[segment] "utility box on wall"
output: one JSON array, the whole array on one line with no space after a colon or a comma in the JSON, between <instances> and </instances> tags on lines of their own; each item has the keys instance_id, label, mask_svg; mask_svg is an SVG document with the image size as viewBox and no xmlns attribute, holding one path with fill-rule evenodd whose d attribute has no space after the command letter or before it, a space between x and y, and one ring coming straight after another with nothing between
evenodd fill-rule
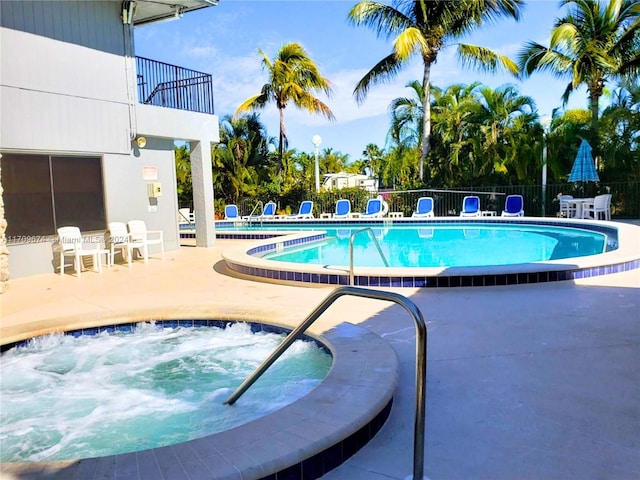
<instances>
[{"instance_id":1,"label":"utility box on wall","mask_svg":"<svg viewBox=\"0 0 640 480\"><path fill-rule=\"evenodd\" d=\"M148 193L148 197L151 198L157 198L162 196L162 187L161 183L157 182L152 182L154 183L148 183L147 185Z\"/></svg>"}]
</instances>

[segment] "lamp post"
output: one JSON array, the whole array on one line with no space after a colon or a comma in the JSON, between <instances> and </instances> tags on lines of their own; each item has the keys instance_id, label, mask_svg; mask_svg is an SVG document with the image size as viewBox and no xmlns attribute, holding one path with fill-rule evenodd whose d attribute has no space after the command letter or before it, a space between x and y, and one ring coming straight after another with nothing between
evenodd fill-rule
<instances>
[{"instance_id":1,"label":"lamp post","mask_svg":"<svg viewBox=\"0 0 640 480\"><path fill-rule=\"evenodd\" d=\"M546 196L547 174L548 145L548 135L550 127L551 122L551 118L547 115L543 115L540 120L542 126L544 131L543 136L543 157L541 187L541 212L543 217L547 216L546 215Z\"/></svg>"},{"instance_id":2,"label":"lamp post","mask_svg":"<svg viewBox=\"0 0 640 480\"><path fill-rule=\"evenodd\" d=\"M321 143L322 139L319 135L314 135L312 138L312 142L315 147L315 179L316 193L320 193L319 165L318 157L319 153L319 147Z\"/></svg>"}]
</instances>

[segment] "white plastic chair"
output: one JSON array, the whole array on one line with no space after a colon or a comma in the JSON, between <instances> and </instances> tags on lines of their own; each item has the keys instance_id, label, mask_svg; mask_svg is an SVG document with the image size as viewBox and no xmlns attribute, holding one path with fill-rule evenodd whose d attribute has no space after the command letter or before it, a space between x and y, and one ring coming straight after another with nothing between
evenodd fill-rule
<instances>
[{"instance_id":1,"label":"white plastic chair","mask_svg":"<svg viewBox=\"0 0 640 480\"><path fill-rule=\"evenodd\" d=\"M611 217L610 212L611 194L603 194L595 197L593 203L585 203L583 206L583 218L592 218L597 220L600 219L600 214L602 214L604 220L610 221Z\"/></svg>"},{"instance_id":2,"label":"white plastic chair","mask_svg":"<svg viewBox=\"0 0 640 480\"><path fill-rule=\"evenodd\" d=\"M574 198L572 195L563 195L561 194L557 197L559 201L559 214L561 217L570 218L574 217L576 214L576 204L568 202Z\"/></svg>"},{"instance_id":3,"label":"white plastic chair","mask_svg":"<svg viewBox=\"0 0 640 480\"><path fill-rule=\"evenodd\" d=\"M140 255L145 259L148 255L146 252L146 244L140 241L134 241L131 237L124 222L112 222L107 226L109 227L108 244L110 251L111 266L113 265L115 260L115 250L120 250L123 257L127 262L129 267L131 267L133 255L133 250L137 249Z\"/></svg>"},{"instance_id":4,"label":"white plastic chair","mask_svg":"<svg viewBox=\"0 0 640 480\"><path fill-rule=\"evenodd\" d=\"M59 241L61 247L60 254L60 275L64 275L65 263L65 257L73 257L77 277L81 277L81 271L84 266L83 257L92 257L92 261L94 270L100 273L102 272L102 264L100 254L107 254L107 263L109 263L109 251L101 248L96 242L95 248L84 248L80 227L68 226L58 228L57 230Z\"/></svg>"},{"instance_id":5,"label":"white plastic chair","mask_svg":"<svg viewBox=\"0 0 640 480\"><path fill-rule=\"evenodd\" d=\"M144 258L144 263L148 262L149 251L148 247L151 245L159 245L161 249L161 256L164 261L164 252L163 231L159 230L147 230L146 223L142 220L130 220L127 224L129 234L131 241L145 245L142 251Z\"/></svg>"}]
</instances>

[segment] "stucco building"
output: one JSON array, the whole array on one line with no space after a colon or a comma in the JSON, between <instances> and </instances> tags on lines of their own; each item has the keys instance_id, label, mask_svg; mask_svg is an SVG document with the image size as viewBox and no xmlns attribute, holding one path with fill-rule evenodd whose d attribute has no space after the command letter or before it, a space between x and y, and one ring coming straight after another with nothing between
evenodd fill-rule
<instances>
[{"instance_id":1,"label":"stucco building","mask_svg":"<svg viewBox=\"0 0 640 480\"><path fill-rule=\"evenodd\" d=\"M173 149L175 139L190 143L195 211L198 219L196 242L198 246L209 247L215 242L211 161L211 145L219 141L218 118L214 113L211 75L139 57L134 52L133 29L147 23L185 14L197 15L196 10L216 5L214 0L94 1L0 1L0 159L9 268L12 278L57 271L56 229L62 226L77 225L86 234L98 239L112 221L144 220L150 230L163 230L166 250L178 248L176 175ZM6 260L4 245L0 243L0 255Z\"/></svg>"}]
</instances>

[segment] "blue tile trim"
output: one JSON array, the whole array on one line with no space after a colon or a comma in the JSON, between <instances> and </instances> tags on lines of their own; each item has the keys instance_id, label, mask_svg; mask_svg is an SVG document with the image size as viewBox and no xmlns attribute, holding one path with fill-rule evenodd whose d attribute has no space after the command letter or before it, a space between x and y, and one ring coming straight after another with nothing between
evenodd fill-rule
<instances>
[{"instance_id":1,"label":"blue tile trim","mask_svg":"<svg viewBox=\"0 0 640 480\"><path fill-rule=\"evenodd\" d=\"M134 323L128 323L107 325L82 329L78 329L61 332L66 335L77 337L84 335L91 336L95 336L104 332L113 333L129 333L136 329L139 324L153 322L157 329L184 327L183 328L215 327L225 329L229 324L241 323L245 323L249 325L253 333L261 332L287 335L293 330L281 326L253 321L225 320L213 319L180 319L178 320L153 320ZM311 341L331 356L331 352L327 346L315 338L305 334L301 334L300 338L306 341ZM14 347L22 347L27 346L32 339L10 343L0 346L0 352L4 352Z\"/></svg>"},{"instance_id":2,"label":"blue tile trim","mask_svg":"<svg viewBox=\"0 0 640 480\"><path fill-rule=\"evenodd\" d=\"M413 276L409 275L391 276L370 276L358 275L354 277L354 284L359 286L380 287L448 288L453 287L475 287L543 283L578 279L618 273L640 268L640 259L622 263L592 267L522 273L516 273L500 274L490 273L482 275L436 276ZM285 271L263 268L255 268L231 263L227 265L236 272L263 278L285 280L291 282L297 282L332 285L349 285L349 275L306 273Z\"/></svg>"}]
</instances>

